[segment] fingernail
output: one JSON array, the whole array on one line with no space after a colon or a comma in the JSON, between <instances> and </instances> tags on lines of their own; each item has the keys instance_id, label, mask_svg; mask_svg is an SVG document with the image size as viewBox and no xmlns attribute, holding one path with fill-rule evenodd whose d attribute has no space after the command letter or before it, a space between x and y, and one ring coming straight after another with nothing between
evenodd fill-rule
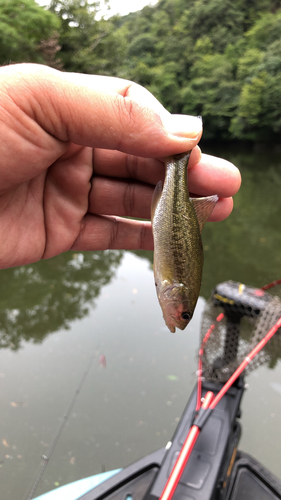
<instances>
[{"instance_id":1,"label":"fingernail","mask_svg":"<svg viewBox=\"0 0 281 500\"><path fill-rule=\"evenodd\" d=\"M195 138L201 133L202 129L202 119L198 117L186 115L166 114L168 115L162 116L162 121L164 126L169 133L176 136L183 138Z\"/></svg>"}]
</instances>

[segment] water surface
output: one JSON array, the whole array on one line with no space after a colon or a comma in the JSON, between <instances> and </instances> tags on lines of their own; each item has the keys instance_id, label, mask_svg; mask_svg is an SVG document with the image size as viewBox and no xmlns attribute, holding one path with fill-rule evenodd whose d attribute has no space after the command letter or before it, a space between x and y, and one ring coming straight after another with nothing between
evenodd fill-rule
<instances>
[{"instance_id":1,"label":"water surface","mask_svg":"<svg viewBox=\"0 0 281 500\"><path fill-rule=\"evenodd\" d=\"M123 252L69 253L37 264L1 271L0 346L0 459L1 489L4 498L25 499L39 471L42 456L47 454L90 360L91 366L49 463L39 484L36 495L83 477L123 466L166 444L172 435L195 382L196 356L199 343L200 320L205 301L216 283L230 279L259 287L280 277L281 259L280 215L281 211L281 156L268 151L258 152L221 148L209 152L228 158L240 167L243 180L242 187L235 199L235 208L230 218L222 223L208 224L204 231L205 262L202 291L194 319L186 330L172 335L165 326L154 288L151 252ZM249 388L243 399L242 437L239 448L252 454L281 478L280 422L281 408L281 353L276 353L274 367L262 366L248 377ZM106 356L106 369L101 363L100 356Z\"/></svg>"}]
</instances>

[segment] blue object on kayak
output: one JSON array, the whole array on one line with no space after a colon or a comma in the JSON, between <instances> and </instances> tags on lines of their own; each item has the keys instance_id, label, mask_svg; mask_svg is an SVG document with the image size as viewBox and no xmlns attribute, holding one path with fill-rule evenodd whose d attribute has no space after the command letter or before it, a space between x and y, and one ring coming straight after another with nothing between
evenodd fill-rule
<instances>
[{"instance_id":1,"label":"blue object on kayak","mask_svg":"<svg viewBox=\"0 0 281 500\"><path fill-rule=\"evenodd\" d=\"M56 489L43 494L33 500L78 500L81 496L111 477L120 471L120 469L115 469L117 470L110 471L85 478L57 488Z\"/></svg>"}]
</instances>

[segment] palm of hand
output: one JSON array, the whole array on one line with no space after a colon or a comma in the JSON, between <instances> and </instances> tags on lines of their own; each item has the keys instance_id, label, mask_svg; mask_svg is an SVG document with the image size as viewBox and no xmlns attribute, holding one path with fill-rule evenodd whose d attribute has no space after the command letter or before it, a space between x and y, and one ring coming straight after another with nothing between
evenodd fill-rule
<instances>
[{"instance_id":1,"label":"palm of hand","mask_svg":"<svg viewBox=\"0 0 281 500\"><path fill-rule=\"evenodd\" d=\"M2 246L0 253L0 267L9 267L36 261L44 258L48 258L70 249L75 243L83 226L84 217L88 210L88 202L91 185L92 167L92 148L70 145L65 153L46 170L41 171L30 180L17 184L0 195L0 227Z\"/></svg>"}]
</instances>

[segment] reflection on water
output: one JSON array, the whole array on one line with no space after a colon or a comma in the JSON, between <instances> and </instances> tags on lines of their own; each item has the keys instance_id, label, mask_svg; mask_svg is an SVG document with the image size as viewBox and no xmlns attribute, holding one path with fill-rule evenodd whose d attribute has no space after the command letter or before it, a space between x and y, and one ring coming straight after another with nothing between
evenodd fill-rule
<instances>
[{"instance_id":1,"label":"reflection on water","mask_svg":"<svg viewBox=\"0 0 281 500\"><path fill-rule=\"evenodd\" d=\"M35 342L41 342L49 333L53 333L62 328L69 329L70 322L76 319L80 319L89 313L89 308L94 306L94 302L102 287L111 280L121 260L123 253L119 251L106 251L108 252L80 253L67 252L56 258L39 262L35 264L1 271L0 292L1 299L0 320L0 348L8 348L16 350L20 347L22 340L31 340Z\"/></svg>"},{"instance_id":2,"label":"reflection on water","mask_svg":"<svg viewBox=\"0 0 281 500\"><path fill-rule=\"evenodd\" d=\"M22 341L22 349L15 351L0 349L0 387L1 395L0 418L0 436L7 441L9 448L0 443L0 457L3 461L1 484L8 498L22 500L34 481L40 466L40 457L47 454L90 358L94 355L92 366L37 490L37 495L70 481L125 465L166 444L173 433L195 381L195 353L197 348L200 317L204 301L200 300L194 319L187 333L173 336L164 325L154 288L153 275L150 262L125 251L115 275L109 283L103 286L93 308L89 307L89 314L78 320L70 322L68 331L62 328L39 344ZM106 369L100 363L101 355L106 357ZM15 406L10 403L24 402L26 406Z\"/></svg>"},{"instance_id":3,"label":"reflection on water","mask_svg":"<svg viewBox=\"0 0 281 500\"><path fill-rule=\"evenodd\" d=\"M200 318L205 299L200 298L194 319L185 331L172 335L165 326L154 288L151 252L109 252L70 253L32 265L1 271L0 346L5 348L0 351L0 459L1 489L7 498L21 500L30 487L40 464L40 456L47 452L89 360L94 355L93 364L37 491L38 495L57 486L101 471L123 466L164 445L171 436L193 386L196 368L195 358L199 340ZM235 198L235 208L231 217L222 223L206 225L203 232L205 255L202 295L206 300L215 284L230 279L256 286L261 286L280 277L281 261L280 215L281 211L281 157L268 151L258 153L220 148L209 152L227 158L240 167L243 181L241 190ZM264 366L249 376L250 389L244 397L241 448L251 453L280 476L280 455L281 369L278 352L274 349L272 368Z\"/></svg>"}]
</instances>

